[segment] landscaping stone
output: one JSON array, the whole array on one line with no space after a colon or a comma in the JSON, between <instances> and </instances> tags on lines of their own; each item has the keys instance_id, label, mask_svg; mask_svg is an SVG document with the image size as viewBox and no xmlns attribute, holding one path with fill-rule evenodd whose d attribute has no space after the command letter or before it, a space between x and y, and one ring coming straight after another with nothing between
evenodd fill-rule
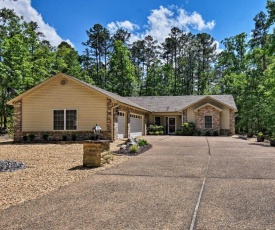
<instances>
[{"instance_id":1,"label":"landscaping stone","mask_svg":"<svg viewBox=\"0 0 275 230\"><path fill-rule=\"evenodd\" d=\"M5 160L0 160L0 172L10 172L23 169L25 168L25 165L23 163L15 161Z\"/></svg>"}]
</instances>

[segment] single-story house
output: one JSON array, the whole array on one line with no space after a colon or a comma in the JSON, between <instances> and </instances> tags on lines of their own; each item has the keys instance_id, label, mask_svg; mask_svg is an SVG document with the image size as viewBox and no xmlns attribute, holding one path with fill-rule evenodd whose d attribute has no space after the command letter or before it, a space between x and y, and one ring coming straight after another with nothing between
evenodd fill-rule
<instances>
[{"instance_id":1,"label":"single-story house","mask_svg":"<svg viewBox=\"0 0 275 230\"><path fill-rule=\"evenodd\" d=\"M91 138L92 127L98 124L102 129L101 135L108 139L112 140L133 136L146 135L146 128L150 125L161 125L165 127L166 134L174 134L181 126L182 122L194 122L198 130L218 131L222 135L235 134L235 113L237 109L232 95L208 95L186 96L159 96L137 97L123 97L89 84L70 76L59 73L9 101L8 104L14 106L14 141L20 141L25 136L31 133L40 138L46 133L53 139L62 139L63 135L70 135L75 132L78 138Z\"/></svg>"}]
</instances>

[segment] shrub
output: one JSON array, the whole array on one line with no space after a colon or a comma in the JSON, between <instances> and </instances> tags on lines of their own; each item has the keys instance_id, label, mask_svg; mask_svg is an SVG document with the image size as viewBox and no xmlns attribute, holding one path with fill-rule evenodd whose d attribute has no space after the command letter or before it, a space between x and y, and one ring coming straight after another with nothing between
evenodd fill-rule
<instances>
[{"instance_id":1,"label":"shrub","mask_svg":"<svg viewBox=\"0 0 275 230\"><path fill-rule=\"evenodd\" d=\"M29 140L32 141L35 139L35 134L29 134L28 137Z\"/></svg>"},{"instance_id":2,"label":"shrub","mask_svg":"<svg viewBox=\"0 0 275 230\"><path fill-rule=\"evenodd\" d=\"M176 133L176 135L181 135L181 130L177 130Z\"/></svg>"},{"instance_id":3,"label":"shrub","mask_svg":"<svg viewBox=\"0 0 275 230\"><path fill-rule=\"evenodd\" d=\"M205 136L211 136L211 134L208 130L205 132Z\"/></svg>"},{"instance_id":4,"label":"shrub","mask_svg":"<svg viewBox=\"0 0 275 230\"><path fill-rule=\"evenodd\" d=\"M269 140L274 141L275 141L275 133L274 133L270 136Z\"/></svg>"},{"instance_id":5,"label":"shrub","mask_svg":"<svg viewBox=\"0 0 275 230\"><path fill-rule=\"evenodd\" d=\"M48 140L49 136L49 134L45 134L47 133L43 134L43 138L46 142Z\"/></svg>"},{"instance_id":6,"label":"shrub","mask_svg":"<svg viewBox=\"0 0 275 230\"><path fill-rule=\"evenodd\" d=\"M23 141L27 141L28 140L28 136L24 135L26 136L23 136Z\"/></svg>"},{"instance_id":7,"label":"shrub","mask_svg":"<svg viewBox=\"0 0 275 230\"><path fill-rule=\"evenodd\" d=\"M164 131L159 131L159 135L163 135L164 133Z\"/></svg>"},{"instance_id":8,"label":"shrub","mask_svg":"<svg viewBox=\"0 0 275 230\"><path fill-rule=\"evenodd\" d=\"M213 136L219 136L219 135L218 131L214 131L213 134Z\"/></svg>"},{"instance_id":9,"label":"shrub","mask_svg":"<svg viewBox=\"0 0 275 230\"><path fill-rule=\"evenodd\" d=\"M202 133L199 129L197 132L197 136L201 136L202 134Z\"/></svg>"},{"instance_id":10,"label":"shrub","mask_svg":"<svg viewBox=\"0 0 275 230\"><path fill-rule=\"evenodd\" d=\"M138 144L139 146L143 146L148 145L148 141L143 139L139 139L141 140L138 140Z\"/></svg>"},{"instance_id":11,"label":"shrub","mask_svg":"<svg viewBox=\"0 0 275 230\"><path fill-rule=\"evenodd\" d=\"M259 132L258 135L260 137L262 137L264 134L261 132Z\"/></svg>"},{"instance_id":12,"label":"shrub","mask_svg":"<svg viewBox=\"0 0 275 230\"><path fill-rule=\"evenodd\" d=\"M62 138L63 141L66 141L67 140L67 136L65 135L63 135Z\"/></svg>"},{"instance_id":13,"label":"shrub","mask_svg":"<svg viewBox=\"0 0 275 230\"><path fill-rule=\"evenodd\" d=\"M74 132L71 136L71 140L74 141L76 141L77 137L77 136Z\"/></svg>"},{"instance_id":14,"label":"shrub","mask_svg":"<svg viewBox=\"0 0 275 230\"><path fill-rule=\"evenodd\" d=\"M138 146L136 145L131 145L130 148L129 152L132 153L137 153L138 151Z\"/></svg>"},{"instance_id":15,"label":"shrub","mask_svg":"<svg viewBox=\"0 0 275 230\"><path fill-rule=\"evenodd\" d=\"M194 135L195 131L195 124L192 122L186 122L182 124L182 135L186 136L190 136L189 135L191 136Z\"/></svg>"},{"instance_id":16,"label":"shrub","mask_svg":"<svg viewBox=\"0 0 275 230\"><path fill-rule=\"evenodd\" d=\"M162 132L163 135L164 131L164 127L163 126L151 125L148 127L148 133L151 135L155 135L153 134L158 135ZM158 133L159 134L156 133L157 131Z\"/></svg>"}]
</instances>

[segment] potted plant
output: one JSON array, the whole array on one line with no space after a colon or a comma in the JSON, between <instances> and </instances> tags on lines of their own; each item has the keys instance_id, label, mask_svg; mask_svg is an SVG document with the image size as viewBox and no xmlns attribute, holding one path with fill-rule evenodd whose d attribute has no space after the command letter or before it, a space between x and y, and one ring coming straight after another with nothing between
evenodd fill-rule
<instances>
[{"instance_id":1,"label":"potted plant","mask_svg":"<svg viewBox=\"0 0 275 230\"><path fill-rule=\"evenodd\" d=\"M249 129L247 134L247 138L252 138L253 137L253 133L252 129Z\"/></svg>"},{"instance_id":2,"label":"potted plant","mask_svg":"<svg viewBox=\"0 0 275 230\"><path fill-rule=\"evenodd\" d=\"M269 141L270 139L270 146L275 146L275 133L273 133L270 138Z\"/></svg>"},{"instance_id":3,"label":"potted plant","mask_svg":"<svg viewBox=\"0 0 275 230\"><path fill-rule=\"evenodd\" d=\"M257 136L257 142L263 142L264 140L264 134L261 132L259 132Z\"/></svg>"}]
</instances>

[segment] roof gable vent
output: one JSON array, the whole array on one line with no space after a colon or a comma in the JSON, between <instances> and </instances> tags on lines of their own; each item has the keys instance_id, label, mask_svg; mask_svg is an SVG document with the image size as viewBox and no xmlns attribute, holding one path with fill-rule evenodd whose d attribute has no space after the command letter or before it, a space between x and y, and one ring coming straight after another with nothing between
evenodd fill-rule
<instances>
[{"instance_id":1,"label":"roof gable vent","mask_svg":"<svg viewBox=\"0 0 275 230\"><path fill-rule=\"evenodd\" d=\"M68 84L68 81L66 79L62 79L60 82L60 84L64 86L64 85Z\"/></svg>"}]
</instances>

